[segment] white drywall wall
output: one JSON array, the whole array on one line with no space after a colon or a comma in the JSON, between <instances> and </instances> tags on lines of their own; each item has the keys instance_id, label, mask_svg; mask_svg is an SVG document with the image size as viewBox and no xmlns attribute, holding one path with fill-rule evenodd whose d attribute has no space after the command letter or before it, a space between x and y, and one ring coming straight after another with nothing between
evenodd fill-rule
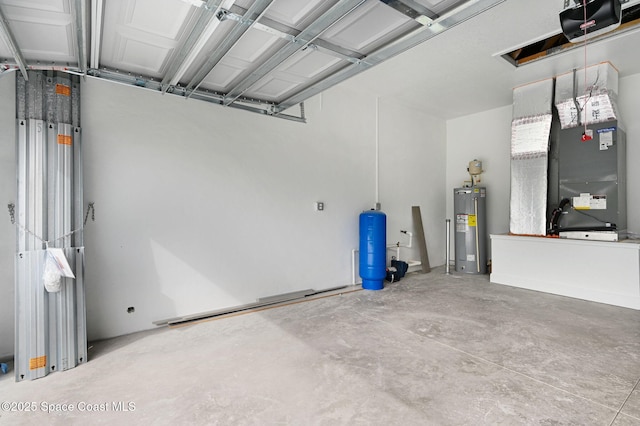
<instances>
[{"instance_id":1,"label":"white drywall wall","mask_svg":"<svg viewBox=\"0 0 640 426\"><path fill-rule=\"evenodd\" d=\"M467 169L469 161L476 159L482 161L485 172L481 177L479 185L487 187L487 229L489 234L496 233L504 233L509 231L510 169L510 148L512 109L511 105L447 121L447 141L446 154L447 158L446 187L446 217L452 220L451 235L451 259L454 259L455 221L453 209L453 189L463 186L463 182L470 179ZM490 256L490 246L488 252Z\"/></svg>"},{"instance_id":2,"label":"white drywall wall","mask_svg":"<svg viewBox=\"0 0 640 426\"><path fill-rule=\"evenodd\" d=\"M445 206L443 202L445 195L445 178L446 150L445 144L440 142L445 139L446 123L398 102L382 98L379 103L380 179L380 200L382 209L387 215L387 241L389 245L399 242L402 246L408 244L408 237L399 232L403 230L415 233L411 249L401 248L400 254L401 260L420 260L419 246L412 217L411 206L420 206L428 254L431 266L443 265L445 260L445 234L444 230ZM397 253L393 250L388 252L389 259Z\"/></svg>"},{"instance_id":3,"label":"white drywall wall","mask_svg":"<svg viewBox=\"0 0 640 426\"><path fill-rule=\"evenodd\" d=\"M15 227L11 224L8 213L7 205L16 201L15 147L16 143L15 134L16 121L15 116L15 77L13 73L9 73L0 77L0 117L0 360L12 357L14 344L14 271L15 241Z\"/></svg>"},{"instance_id":4,"label":"white drywall wall","mask_svg":"<svg viewBox=\"0 0 640 426\"><path fill-rule=\"evenodd\" d=\"M626 130L627 138L627 227L629 231L634 233L636 238L640 236L640 193L640 168L636 165L640 164L640 120L637 119L640 112L640 73L626 77L620 78L619 83L619 87L618 104L620 116L620 120Z\"/></svg>"},{"instance_id":5,"label":"white drywall wall","mask_svg":"<svg viewBox=\"0 0 640 426\"><path fill-rule=\"evenodd\" d=\"M153 327L152 321L255 302L257 298L312 288L317 290L351 283L351 249L358 245L358 213L373 206L375 191L375 97L337 88L307 102L308 125L276 119L89 79L83 86L83 134L85 161L85 202L95 201L96 223L89 223L85 233L87 260L87 319L90 339L103 338ZM423 115L407 107L396 106L383 110L380 120L383 124L403 116L405 121L390 138L381 137L381 148L396 143L408 152L444 151L445 135L443 122L431 129ZM413 182L442 179L445 162L432 160L432 168L406 179ZM392 208L408 213L413 203L425 205L434 197L426 192L422 197L402 196ZM442 220L443 210L435 206L422 211L427 226ZM326 203L323 213L313 210L316 200ZM442 251L443 244L431 243L434 252ZM135 307L135 313L126 313L129 307Z\"/></svg>"},{"instance_id":6,"label":"white drywall wall","mask_svg":"<svg viewBox=\"0 0 640 426\"><path fill-rule=\"evenodd\" d=\"M357 240L357 213L371 204L374 170L373 102L334 92L324 96L322 107L318 99L307 106L310 123L306 125L159 94L91 79L83 86L83 133L85 160L85 200L95 202L97 221L86 228L87 264L87 319L90 339L109 337L152 327L154 321L254 302L258 298L310 288L318 289L349 284L350 249ZM325 211L314 212L314 201L325 201Z\"/></svg>"}]
</instances>

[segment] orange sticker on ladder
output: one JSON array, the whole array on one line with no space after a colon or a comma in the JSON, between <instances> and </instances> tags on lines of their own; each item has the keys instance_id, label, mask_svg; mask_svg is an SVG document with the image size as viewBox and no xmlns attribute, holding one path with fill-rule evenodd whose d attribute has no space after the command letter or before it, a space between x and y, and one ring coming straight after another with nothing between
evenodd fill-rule
<instances>
[{"instance_id":1,"label":"orange sticker on ladder","mask_svg":"<svg viewBox=\"0 0 640 426\"><path fill-rule=\"evenodd\" d=\"M70 96L71 94L71 90L70 86L63 85L61 84L56 84L56 94L58 94L66 96Z\"/></svg>"},{"instance_id":2,"label":"orange sticker on ladder","mask_svg":"<svg viewBox=\"0 0 640 426\"><path fill-rule=\"evenodd\" d=\"M61 145L72 145L72 137L69 135L65 135L59 134L57 137L57 143Z\"/></svg>"},{"instance_id":3,"label":"orange sticker on ladder","mask_svg":"<svg viewBox=\"0 0 640 426\"><path fill-rule=\"evenodd\" d=\"M46 367L47 361L47 356L45 355L43 356L38 357L29 359L29 370L33 370Z\"/></svg>"}]
</instances>

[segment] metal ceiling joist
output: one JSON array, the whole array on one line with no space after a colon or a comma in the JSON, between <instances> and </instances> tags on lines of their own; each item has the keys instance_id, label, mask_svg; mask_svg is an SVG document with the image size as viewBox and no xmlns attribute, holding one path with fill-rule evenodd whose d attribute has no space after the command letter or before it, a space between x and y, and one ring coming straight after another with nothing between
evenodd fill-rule
<instances>
[{"instance_id":1,"label":"metal ceiling joist","mask_svg":"<svg viewBox=\"0 0 640 426\"><path fill-rule=\"evenodd\" d=\"M129 74L123 74L118 72L105 69L88 69L87 75L101 79L130 86L133 86L158 92L163 88L160 82ZM279 113L274 115L275 104L253 99L239 98L236 103L229 105L230 107L256 113L263 115L275 116L283 119L305 123L306 119L302 116L300 117L292 115ZM224 105L224 95L218 93L200 89L192 91L188 94L185 88L181 87L174 87L170 94L187 98L187 94L193 99L215 104L220 105Z\"/></svg>"},{"instance_id":2,"label":"metal ceiling joist","mask_svg":"<svg viewBox=\"0 0 640 426\"><path fill-rule=\"evenodd\" d=\"M358 63L365 57L362 55L357 55L351 52L343 52L344 49L342 49L338 46L324 40L316 40L315 42L310 44L308 47L316 50L327 55L331 56L353 63Z\"/></svg>"},{"instance_id":3,"label":"metal ceiling joist","mask_svg":"<svg viewBox=\"0 0 640 426\"><path fill-rule=\"evenodd\" d=\"M379 0L383 3L386 4L396 10L407 16L412 19L416 20L423 16L433 20L438 18L438 14L419 4L412 0Z\"/></svg>"},{"instance_id":4,"label":"metal ceiling joist","mask_svg":"<svg viewBox=\"0 0 640 426\"><path fill-rule=\"evenodd\" d=\"M74 24L74 28L76 36L76 55L78 59L78 67L84 72L86 72L87 68L86 46L87 34L87 15L86 2L83 0L75 0L72 4L72 13Z\"/></svg>"},{"instance_id":5,"label":"metal ceiling joist","mask_svg":"<svg viewBox=\"0 0 640 426\"><path fill-rule=\"evenodd\" d=\"M103 13L104 9L103 0L91 0L91 24L90 67L93 68L98 68L99 66L101 43L103 19Z\"/></svg>"},{"instance_id":6,"label":"metal ceiling joist","mask_svg":"<svg viewBox=\"0 0 640 426\"><path fill-rule=\"evenodd\" d=\"M265 32L271 35L291 41L294 41L296 35L301 32L287 26L286 30L281 27L285 27L283 24L276 25L281 28L276 28L276 27L270 19L265 17L261 17L260 22L244 20L244 16L248 11L244 9L234 5L234 7L225 13L225 19L232 20L249 25L254 29Z\"/></svg>"},{"instance_id":7,"label":"metal ceiling joist","mask_svg":"<svg viewBox=\"0 0 640 426\"><path fill-rule=\"evenodd\" d=\"M440 33L461 23L505 1L506 0L471 0L441 16L428 25L422 27L378 49L370 54L359 63L348 65L327 78L304 89L279 103L275 108L276 114L289 108L351 77L360 73L371 67L389 59L435 36Z\"/></svg>"},{"instance_id":8,"label":"metal ceiling joist","mask_svg":"<svg viewBox=\"0 0 640 426\"><path fill-rule=\"evenodd\" d=\"M233 2L233 0L208 0L202 7L198 8L196 22L184 43L177 52L175 59L171 62L165 75L162 81L162 91L166 92L168 88L176 84L184 74L206 42L220 22L219 12L222 4L226 3L227 9Z\"/></svg>"},{"instance_id":9,"label":"metal ceiling joist","mask_svg":"<svg viewBox=\"0 0 640 426\"><path fill-rule=\"evenodd\" d=\"M326 31L355 9L364 4L366 0L342 0L305 28L293 41L282 48L246 77L242 81L229 91L225 97L224 105L230 105L251 87L281 64L295 53L307 47Z\"/></svg>"},{"instance_id":10,"label":"metal ceiling joist","mask_svg":"<svg viewBox=\"0 0 640 426\"><path fill-rule=\"evenodd\" d=\"M302 32L295 29L273 21L268 18L264 17L258 22L252 22L252 28L286 40L290 42L294 42L296 37ZM330 56L336 57L340 59L355 63L359 62L363 56L333 44L325 40L317 39L308 46ZM233 12L225 13L225 19L231 19L239 22L243 22L243 16ZM231 9L243 9L236 6Z\"/></svg>"},{"instance_id":11,"label":"metal ceiling joist","mask_svg":"<svg viewBox=\"0 0 640 426\"><path fill-rule=\"evenodd\" d=\"M66 64L53 62L53 63L44 65L42 64L27 64L27 69L30 71L58 71L70 74L78 75L82 76L86 74L83 71L76 67L71 67ZM19 65L15 63L4 62L0 67L0 77L5 73L13 72L20 69Z\"/></svg>"},{"instance_id":12,"label":"metal ceiling joist","mask_svg":"<svg viewBox=\"0 0 640 426\"><path fill-rule=\"evenodd\" d=\"M28 75L26 66L26 62L20 50L10 29L8 22L0 7L0 37L5 43L9 49L17 64L20 70L22 75L27 82L28 80Z\"/></svg>"},{"instance_id":13,"label":"metal ceiling joist","mask_svg":"<svg viewBox=\"0 0 640 426\"><path fill-rule=\"evenodd\" d=\"M260 18L271 4L274 0L256 0L249 8L235 26L196 73L187 86L187 91L191 91L198 88L205 78L240 39Z\"/></svg>"},{"instance_id":14,"label":"metal ceiling joist","mask_svg":"<svg viewBox=\"0 0 640 426\"><path fill-rule=\"evenodd\" d=\"M102 11L109 11L106 0L71 0L70 4L78 65L47 62L47 66L36 60L31 66L24 59L10 30L9 23L0 10L0 32L15 59L15 64L3 63L0 74L19 69L26 78L29 69L48 69L98 77L107 80L146 88L154 91L169 92L185 98L189 97L220 105L232 107L271 116L305 122L304 114L300 117L285 111L312 96L421 43L450 28L504 1L500 0L466 0L459 6L446 9L430 10L415 0L376 0L403 13L422 25L389 42L369 53L357 52L334 44L328 31L354 10L372 0L338 0L318 18L301 30L263 15L274 0L254 0L245 8L234 5L234 0L189 1L198 9L191 9L186 16L192 25L188 26L179 49L173 50L173 58L166 68L161 82L149 77L99 68L103 18ZM246 69L239 82L226 93L207 90L201 87L209 74L250 29L261 31L286 41L283 46L256 68ZM321 80L314 80L306 85L301 82L295 83L299 86L284 100L251 99L246 94L288 60L298 59L299 52L312 49L341 60L331 62L331 69L338 70ZM217 46L209 56L202 55L205 45L209 46L216 27L226 19L235 20L236 24L229 23ZM193 76L187 87L177 84L187 71ZM201 69L189 68L197 59Z\"/></svg>"}]
</instances>

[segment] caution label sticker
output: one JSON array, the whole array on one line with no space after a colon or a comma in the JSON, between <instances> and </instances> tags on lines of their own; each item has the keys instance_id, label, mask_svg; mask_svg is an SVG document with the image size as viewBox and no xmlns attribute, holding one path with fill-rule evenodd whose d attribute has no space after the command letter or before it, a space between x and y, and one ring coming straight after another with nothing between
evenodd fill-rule
<instances>
[{"instance_id":1,"label":"caution label sticker","mask_svg":"<svg viewBox=\"0 0 640 426\"><path fill-rule=\"evenodd\" d=\"M62 95L65 96L70 96L71 94L71 90L70 86L60 84L56 84L56 89L55 87L56 94Z\"/></svg>"},{"instance_id":2,"label":"caution label sticker","mask_svg":"<svg viewBox=\"0 0 640 426\"><path fill-rule=\"evenodd\" d=\"M38 357L29 359L29 368L30 370L34 370L45 367L47 363L47 356L46 355Z\"/></svg>"},{"instance_id":3,"label":"caution label sticker","mask_svg":"<svg viewBox=\"0 0 640 426\"><path fill-rule=\"evenodd\" d=\"M59 134L57 137L57 143L60 145L72 145L72 136L68 135L63 135Z\"/></svg>"},{"instance_id":4,"label":"caution label sticker","mask_svg":"<svg viewBox=\"0 0 640 426\"><path fill-rule=\"evenodd\" d=\"M477 219L476 215L468 215L468 226L471 227L475 227L477 223Z\"/></svg>"}]
</instances>

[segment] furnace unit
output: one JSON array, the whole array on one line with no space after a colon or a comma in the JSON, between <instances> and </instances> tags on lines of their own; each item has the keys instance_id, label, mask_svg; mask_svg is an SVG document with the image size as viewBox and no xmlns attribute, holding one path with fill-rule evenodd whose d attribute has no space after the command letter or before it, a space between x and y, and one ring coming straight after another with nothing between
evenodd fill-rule
<instances>
[{"instance_id":1,"label":"furnace unit","mask_svg":"<svg viewBox=\"0 0 640 426\"><path fill-rule=\"evenodd\" d=\"M584 129L580 127L552 131L551 145L553 166L549 168L556 171L550 177L550 206L563 206L551 213L550 224L550 233L569 238L617 241L620 234L626 233L627 223L626 200L626 137L617 120L587 126L593 133L593 139L584 142L580 139Z\"/></svg>"}]
</instances>

